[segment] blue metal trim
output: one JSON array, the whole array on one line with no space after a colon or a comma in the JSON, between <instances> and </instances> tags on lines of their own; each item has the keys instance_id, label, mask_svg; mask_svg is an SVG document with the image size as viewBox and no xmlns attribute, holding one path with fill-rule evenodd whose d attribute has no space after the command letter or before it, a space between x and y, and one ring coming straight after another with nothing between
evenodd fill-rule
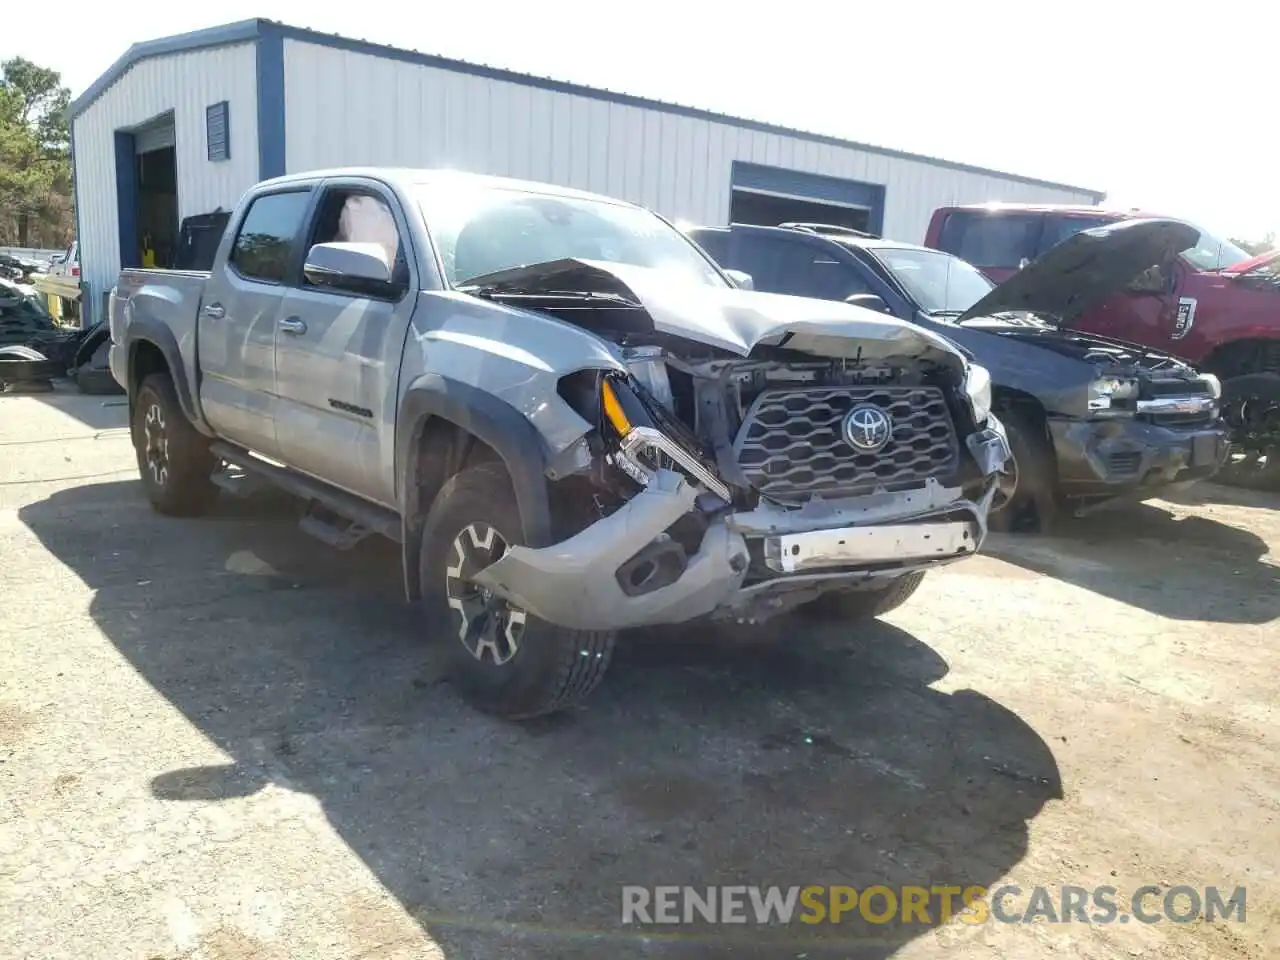
<instances>
[{"instance_id":1,"label":"blue metal trim","mask_svg":"<svg viewBox=\"0 0 1280 960\"><path fill-rule=\"evenodd\" d=\"M138 186L137 161L134 133L118 130L114 134L115 149L116 183L120 269L141 266L138 246L137 223L137 204ZM85 264L85 258L81 255L81 264Z\"/></svg>"},{"instance_id":2,"label":"blue metal trim","mask_svg":"<svg viewBox=\"0 0 1280 960\"><path fill-rule=\"evenodd\" d=\"M265 20L250 20L134 45L71 105L69 117L78 116L112 83L140 59L253 40L272 31L283 38L482 77L634 107L727 124L746 129L786 136L837 147L850 148L894 158L924 162L937 167L996 177L1009 181L1089 194L1097 204L1106 198L1105 192L887 148L748 119L734 117L705 110L516 72L314 31Z\"/></svg>"},{"instance_id":3,"label":"blue metal trim","mask_svg":"<svg viewBox=\"0 0 1280 960\"><path fill-rule=\"evenodd\" d=\"M259 179L263 180L284 175L286 171L285 85L284 56L284 31L278 24L260 20L256 49L258 154L259 152Z\"/></svg>"},{"instance_id":4,"label":"blue metal trim","mask_svg":"<svg viewBox=\"0 0 1280 960\"><path fill-rule=\"evenodd\" d=\"M135 64L145 59L206 48L251 41L258 37L262 21L253 19L134 44L79 96L68 107L68 120L73 119L81 114L113 83Z\"/></svg>"},{"instance_id":5,"label":"blue metal trim","mask_svg":"<svg viewBox=\"0 0 1280 960\"><path fill-rule=\"evenodd\" d=\"M81 324L87 327L91 322L92 313L91 288L85 277L84 266L86 262L84 254L83 237L80 225L81 204L80 200L79 179L76 173L74 124L68 123L70 158L71 164L75 234L73 239L78 245L77 253L81 267L81 283L82 287L81 304Z\"/></svg>"},{"instance_id":6,"label":"blue metal trim","mask_svg":"<svg viewBox=\"0 0 1280 960\"><path fill-rule=\"evenodd\" d=\"M734 160L731 166L731 188L753 189L771 193L795 196L820 202L825 201L866 208L868 212L868 227L877 234L882 233L885 201L885 187L881 185Z\"/></svg>"}]
</instances>

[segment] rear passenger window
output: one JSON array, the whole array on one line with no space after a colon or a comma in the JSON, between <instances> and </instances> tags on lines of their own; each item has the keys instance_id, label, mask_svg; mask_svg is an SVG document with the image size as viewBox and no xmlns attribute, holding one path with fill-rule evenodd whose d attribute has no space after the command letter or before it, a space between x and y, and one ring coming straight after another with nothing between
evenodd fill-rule
<instances>
[{"instance_id":1,"label":"rear passenger window","mask_svg":"<svg viewBox=\"0 0 1280 960\"><path fill-rule=\"evenodd\" d=\"M764 292L786 292L781 286L785 281L783 259L791 245L774 238L735 233L730 235L728 249L721 263L726 268L744 271L752 276L756 290Z\"/></svg>"},{"instance_id":2,"label":"rear passenger window","mask_svg":"<svg viewBox=\"0 0 1280 960\"><path fill-rule=\"evenodd\" d=\"M698 231L690 234L691 238L710 256L721 266L727 269L741 269L732 267L726 263L726 253L728 234L709 231Z\"/></svg>"},{"instance_id":3,"label":"rear passenger window","mask_svg":"<svg viewBox=\"0 0 1280 960\"><path fill-rule=\"evenodd\" d=\"M808 257L809 262L806 266L807 282L805 289L796 291L802 295L815 298L833 300L844 300L852 295L873 292L861 273L854 267L818 251Z\"/></svg>"},{"instance_id":4,"label":"rear passenger window","mask_svg":"<svg viewBox=\"0 0 1280 960\"><path fill-rule=\"evenodd\" d=\"M981 268L1017 268L1023 259L1035 259L1042 219L1040 215L1017 215L963 213L957 212L950 215L943 226L939 240L939 248Z\"/></svg>"},{"instance_id":5,"label":"rear passenger window","mask_svg":"<svg viewBox=\"0 0 1280 960\"><path fill-rule=\"evenodd\" d=\"M252 202L240 228L229 258L237 272L247 278L267 282L279 283L284 280L290 258L296 247L296 243L310 199L309 190L259 196Z\"/></svg>"},{"instance_id":6,"label":"rear passenger window","mask_svg":"<svg viewBox=\"0 0 1280 960\"><path fill-rule=\"evenodd\" d=\"M1050 216L1046 220L1037 255L1042 254L1080 231L1097 227L1113 222L1111 218Z\"/></svg>"}]
</instances>

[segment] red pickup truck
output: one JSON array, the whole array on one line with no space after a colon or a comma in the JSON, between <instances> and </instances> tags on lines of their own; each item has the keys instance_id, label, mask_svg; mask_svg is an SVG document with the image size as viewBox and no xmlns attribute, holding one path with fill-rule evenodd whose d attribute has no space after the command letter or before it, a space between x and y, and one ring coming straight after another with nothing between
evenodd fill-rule
<instances>
[{"instance_id":1,"label":"red pickup truck","mask_svg":"<svg viewBox=\"0 0 1280 960\"><path fill-rule=\"evenodd\" d=\"M1251 485L1280 486L1280 250L1255 256L1201 229L1199 242L1170 261L1135 278L1125 290L1082 312L1074 324L1080 330L1171 353L1219 377L1223 383L1223 414L1232 430L1232 458L1222 477ZM1004 280L1057 244L1080 231L1121 220L1155 216L1138 210L1120 211L1083 206L1001 204L947 206L934 211L924 245L950 253L974 264L997 283Z\"/></svg>"}]
</instances>

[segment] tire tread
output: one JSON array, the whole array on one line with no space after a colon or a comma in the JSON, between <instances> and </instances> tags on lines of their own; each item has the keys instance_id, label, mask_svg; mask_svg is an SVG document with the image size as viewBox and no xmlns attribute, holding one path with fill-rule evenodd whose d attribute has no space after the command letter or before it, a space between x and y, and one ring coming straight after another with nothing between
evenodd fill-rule
<instances>
[{"instance_id":1,"label":"tire tread","mask_svg":"<svg viewBox=\"0 0 1280 960\"><path fill-rule=\"evenodd\" d=\"M456 674L466 695L482 710L513 720L526 720L564 710L582 701L599 685L609 667L616 639L615 632L575 630L541 622L531 616L525 631L527 641L533 625L538 630L534 642L544 645L538 660L528 666L531 682L518 684L511 690L486 689L468 678L467 670L474 670L467 651L453 651ZM518 526L519 519L509 477L501 462L487 461L463 469L443 485L428 514L423 535L422 594L425 608L431 613L440 613L436 570L429 554L441 536L453 537L449 530L460 523L449 516L463 504L464 511L476 499L506 520L508 528Z\"/></svg>"}]
</instances>

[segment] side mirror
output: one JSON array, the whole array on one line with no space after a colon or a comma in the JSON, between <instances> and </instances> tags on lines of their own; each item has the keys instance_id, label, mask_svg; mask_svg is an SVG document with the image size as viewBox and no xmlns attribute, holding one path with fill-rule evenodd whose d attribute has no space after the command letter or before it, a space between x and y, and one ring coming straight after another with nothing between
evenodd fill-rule
<instances>
[{"instance_id":1,"label":"side mirror","mask_svg":"<svg viewBox=\"0 0 1280 960\"><path fill-rule=\"evenodd\" d=\"M754 284L753 277L748 273L738 270L726 269L724 272L726 275L737 288L745 290L754 290Z\"/></svg>"},{"instance_id":2,"label":"side mirror","mask_svg":"<svg viewBox=\"0 0 1280 960\"><path fill-rule=\"evenodd\" d=\"M1127 284L1125 289L1133 293L1162 294L1168 292L1171 284L1172 272L1167 272L1158 265L1153 265L1136 276Z\"/></svg>"},{"instance_id":3,"label":"side mirror","mask_svg":"<svg viewBox=\"0 0 1280 960\"><path fill-rule=\"evenodd\" d=\"M376 296L392 294L392 270L382 246L370 243L333 242L317 244L311 247L303 267L304 276L312 284Z\"/></svg>"},{"instance_id":4,"label":"side mirror","mask_svg":"<svg viewBox=\"0 0 1280 960\"><path fill-rule=\"evenodd\" d=\"M866 309L886 313L890 311L888 304L878 295L867 293L852 294L844 299L846 303Z\"/></svg>"}]
</instances>

